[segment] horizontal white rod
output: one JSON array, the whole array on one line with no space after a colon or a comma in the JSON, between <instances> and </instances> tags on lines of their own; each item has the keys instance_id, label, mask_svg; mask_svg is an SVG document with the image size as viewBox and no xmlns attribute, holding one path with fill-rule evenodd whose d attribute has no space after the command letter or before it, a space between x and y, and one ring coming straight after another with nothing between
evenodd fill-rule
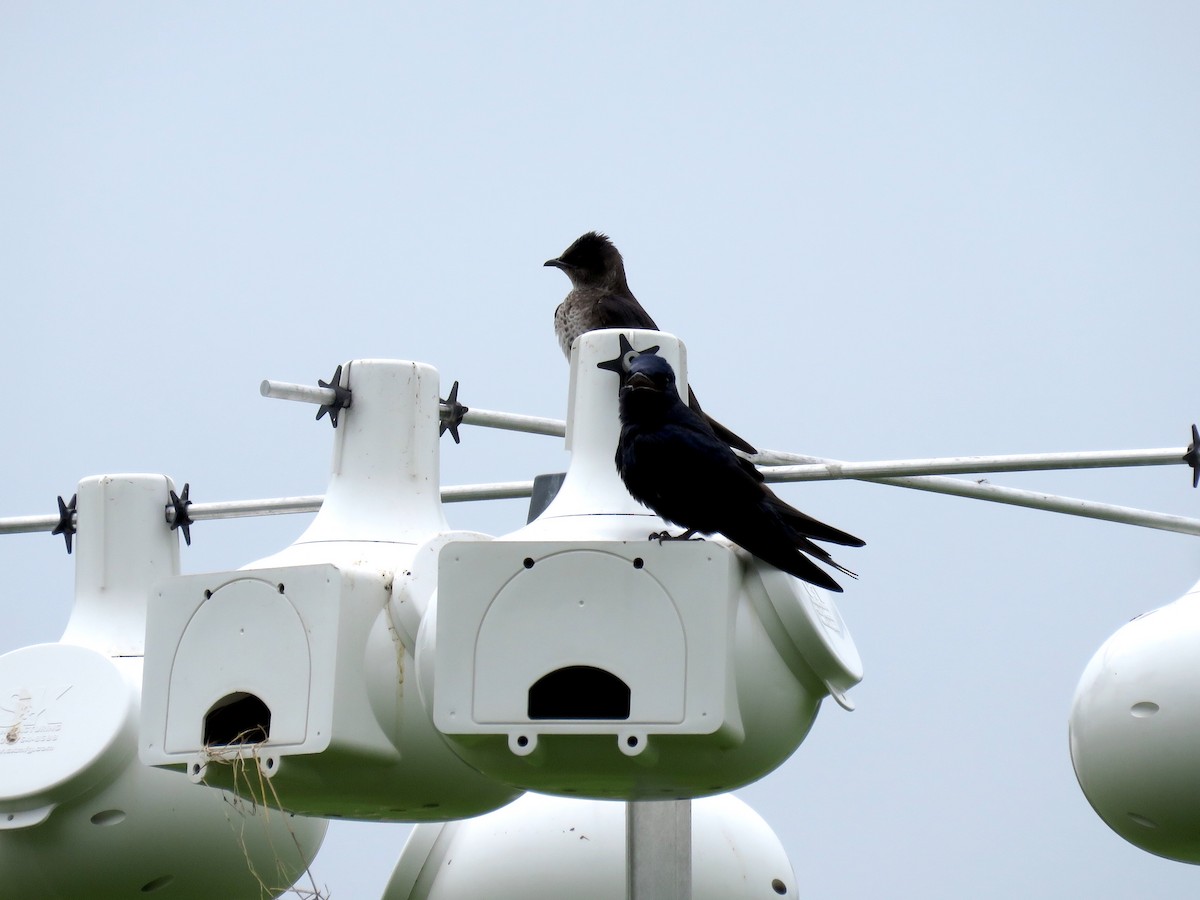
<instances>
[{"instance_id":1,"label":"horizontal white rod","mask_svg":"<svg viewBox=\"0 0 1200 900\"><path fill-rule=\"evenodd\" d=\"M322 494L282 498L202 503L194 502L188 508L189 515L194 521L264 515L280 515L318 512L323 502ZM441 500L446 503L482 500L522 498L532 496L533 481L445 486L441 490ZM167 516L168 523L174 519L173 510L168 509Z\"/></svg>"},{"instance_id":2,"label":"horizontal white rod","mask_svg":"<svg viewBox=\"0 0 1200 900\"><path fill-rule=\"evenodd\" d=\"M962 473L1180 464L1185 451L1179 448L1145 450L1079 452L943 458L855 463L765 449L752 458L763 467L766 482L780 482L852 479L990 501L1184 533L1200 535L1200 520L1149 511L982 483L926 473ZM189 515L194 520L315 512L321 507L321 495L190 504ZM559 420L472 409L463 419L474 424L560 436L566 424ZM532 495L532 481L442 487L442 502L524 498ZM0 534L52 531L60 520L54 515L0 518ZM331 390L263 382L264 396L268 388L288 391L294 388L305 395L325 391L332 400ZM173 512L168 508L167 521L173 521Z\"/></svg>"},{"instance_id":3,"label":"horizontal white rod","mask_svg":"<svg viewBox=\"0 0 1200 900\"><path fill-rule=\"evenodd\" d=\"M324 502L322 494L292 497L249 500L209 502L192 502L187 511L193 521L255 516L316 513ZM441 489L441 500L446 503L484 500L528 498L532 495L533 481L446 486ZM20 517L0 518L0 534L34 533L52 531L60 521L58 515L35 515ZM174 521L174 510L164 504L166 509L165 518L169 524Z\"/></svg>"},{"instance_id":4,"label":"horizontal white rod","mask_svg":"<svg viewBox=\"0 0 1200 900\"><path fill-rule=\"evenodd\" d=\"M983 473L1182 464L1186 448L1162 448L1142 450L1075 452L938 458L866 462L815 461L808 457L802 465L771 464L771 481L809 481L847 479L871 479L921 475ZM773 459L780 460L785 455L770 451Z\"/></svg>"},{"instance_id":5,"label":"horizontal white rod","mask_svg":"<svg viewBox=\"0 0 1200 900\"><path fill-rule=\"evenodd\" d=\"M1200 520L1174 515L995 485L967 481L948 477L909 478L900 486L1059 513L1200 536ZM863 479L884 484L894 485L902 479Z\"/></svg>"},{"instance_id":6,"label":"horizontal white rod","mask_svg":"<svg viewBox=\"0 0 1200 900\"><path fill-rule=\"evenodd\" d=\"M533 492L533 480L528 481L450 486L442 487L441 498L443 502L459 502L483 500L529 498Z\"/></svg>"},{"instance_id":7,"label":"horizontal white rod","mask_svg":"<svg viewBox=\"0 0 1200 900\"><path fill-rule=\"evenodd\" d=\"M833 480L845 478L1007 504L1200 536L1200 520L1126 507L936 475L893 477L871 477L847 474L857 464L779 451L764 450L754 457L757 463L774 466L763 471L766 482L801 480L788 477L788 469L819 471L825 473L804 480ZM1116 463L1109 461L1102 465L1149 465L1182 462L1183 451L1113 451L1124 456L1150 454L1158 461ZM1078 458L1090 454L1039 454L1023 456L1026 462L1035 459L1041 461L1057 457L1076 457L1073 468L1080 468ZM1014 457L980 457L960 459L1019 459ZM1110 452L1102 451L1091 456L1102 455L1111 460ZM991 472L1000 470L989 468L971 470ZM1169 458L1159 458L1160 453L1174 454ZM904 466L903 461L883 465ZM1008 467L1003 471L1017 471ZM911 461L920 465L924 461Z\"/></svg>"},{"instance_id":8,"label":"horizontal white rod","mask_svg":"<svg viewBox=\"0 0 1200 900\"><path fill-rule=\"evenodd\" d=\"M565 436L565 421L556 419L521 415L495 411L469 408L462 420L465 424L559 437Z\"/></svg>"},{"instance_id":9,"label":"horizontal white rod","mask_svg":"<svg viewBox=\"0 0 1200 900\"><path fill-rule=\"evenodd\" d=\"M1200 536L1200 520L1139 509L946 477L921 477L888 479L861 479L874 482L983 500ZM296 497L191 504L188 511L194 521L212 519L316 512L324 499L318 495ZM486 500L527 498L532 495L533 481L447 486L441 489L443 503ZM56 515L0 518L0 534L43 532L52 530L59 522ZM769 469L765 474L767 481L773 481L773 473ZM167 522L173 520L173 512L168 509Z\"/></svg>"},{"instance_id":10,"label":"horizontal white rod","mask_svg":"<svg viewBox=\"0 0 1200 900\"><path fill-rule=\"evenodd\" d=\"M260 394L264 397L306 402L318 405L327 405L333 403L335 399L335 393L332 388L327 388L269 380L263 380L260 385Z\"/></svg>"},{"instance_id":11,"label":"horizontal white rod","mask_svg":"<svg viewBox=\"0 0 1200 900\"><path fill-rule=\"evenodd\" d=\"M462 419L464 424L559 437L565 436L565 421L556 419L515 414L497 411L468 408ZM332 389L268 380L263 380L260 385L260 394L265 397L305 402L321 405L333 403L335 397ZM448 407L442 406L443 414Z\"/></svg>"},{"instance_id":12,"label":"horizontal white rod","mask_svg":"<svg viewBox=\"0 0 1200 900\"><path fill-rule=\"evenodd\" d=\"M192 502L188 508L188 514L194 521L216 519L266 515L278 515L300 513L311 513L319 510L323 502L323 495L303 496L254 500L206 502ZM173 509L168 507L167 517L168 523L174 520Z\"/></svg>"},{"instance_id":13,"label":"horizontal white rod","mask_svg":"<svg viewBox=\"0 0 1200 900\"><path fill-rule=\"evenodd\" d=\"M58 524L60 518L56 515L36 515L34 516L0 518L0 534L8 534L42 532L52 531Z\"/></svg>"}]
</instances>

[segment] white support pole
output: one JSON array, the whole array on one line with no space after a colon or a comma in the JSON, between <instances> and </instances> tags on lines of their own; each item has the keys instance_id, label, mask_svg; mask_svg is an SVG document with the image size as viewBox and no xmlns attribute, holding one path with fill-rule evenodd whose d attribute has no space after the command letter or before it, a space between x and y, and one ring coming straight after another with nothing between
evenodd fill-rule
<instances>
[{"instance_id":1,"label":"white support pole","mask_svg":"<svg viewBox=\"0 0 1200 900\"><path fill-rule=\"evenodd\" d=\"M565 436L565 424L563 420L472 408L467 408L462 420L464 424L559 437ZM321 405L334 403L335 395L332 389L263 379L260 385L261 395L268 398L289 400ZM443 404L443 413L448 410Z\"/></svg>"},{"instance_id":2,"label":"white support pole","mask_svg":"<svg viewBox=\"0 0 1200 900\"><path fill-rule=\"evenodd\" d=\"M1200 536L1200 519L1192 518L1032 491L967 481L946 477L911 478L914 483L901 485L905 487L1065 514L1192 535ZM863 479L889 485L900 479Z\"/></svg>"},{"instance_id":3,"label":"white support pole","mask_svg":"<svg viewBox=\"0 0 1200 900\"><path fill-rule=\"evenodd\" d=\"M450 486L445 486L440 490L443 503L487 500L528 498L533 494L534 481L528 481Z\"/></svg>"},{"instance_id":4,"label":"white support pole","mask_svg":"<svg viewBox=\"0 0 1200 900\"><path fill-rule=\"evenodd\" d=\"M59 524L59 517L55 515L36 515L32 516L11 517L0 519L0 534L10 534L44 532L52 531Z\"/></svg>"},{"instance_id":5,"label":"white support pole","mask_svg":"<svg viewBox=\"0 0 1200 900\"><path fill-rule=\"evenodd\" d=\"M692 900L692 805L690 799L659 801L630 801L626 805L627 900Z\"/></svg>"},{"instance_id":6,"label":"white support pole","mask_svg":"<svg viewBox=\"0 0 1200 900\"><path fill-rule=\"evenodd\" d=\"M947 473L981 473L1184 464L1185 448L1161 448L1142 450L1069 452L851 462L764 449L750 459L762 469L766 482L856 480L939 493L1195 535L1200 535L1200 520L1185 517L948 477ZM298 497L191 504L189 514L193 520L314 512L321 508L321 496ZM465 412L463 423L561 437L565 432L565 421L474 408ZM533 481L442 487L442 502L522 498L532 496ZM333 403L335 393L331 389L264 380L259 389L264 396L318 403ZM0 534L25 533L53 530L60 520L53 515L0 518ZM167 519L170 523L174 515L168 510Z\"/></svg>"},{"instance_id":7,"label":"white support pole","mask_svg":"<svg viewBox=\"0 0 1200 900\"><path fill-rule=\"evenodd\" d=\"M1200 536L1200 519L1191 518L1049 494L938 476L922 476L905 478L864 478L860 480L1012 505ZM312 513L319 510L323 497L316 496L204 503L192 503L188 513L194 521L250 516ZM442 488L442 501L447 503L502 499L518 499L532 496L533 481L447 486ZM56 515L0 518L0 534L47 532L55 528L59 520ZM771 469L764 472L766 482L774 481ZM167 512L167 522L173 522L173 513Z\"/></svg>"},{"instance_id":8,"label":"white support pole","mask_svg":"<svg viewBox=\"0 0 1200 900\"><path fill-rule=\"evenodd\" d=\"M496 411L469 408L462 420L464 424L559 437L565 436L565 421L541 417L519 415Z\"/></svg>"},{"instance_id":9,"label":"white support pole","mask_svg":"<svg viewBox=\"0 0 1200 900\"><path fill-rule=\"evenodd\" d=\"M256 516L314 513L319 510L324 499L322 495L230 501L194 502L188 507L189 516L194 521ZM528 498L533 492L533 481L445 486L440 490L443 503ZM58 515L35 515L31 516L0 518L0 535L51 531L58 525ZM165 514L168 525L174 521L174 511L167 506Z\"/></svg>"},{"instance_id":10,"label":"white support pole","mask_svg":"<svg viewBox=\"0 0 1200 900\"><path fill-rule=\"evenodd\" d=\"M896 461L884 463L852 463L778 451L762 451L754 459L769 467L762 471L767 482L802 480L836 480L845 478L982 500L1200 536L1200 520L1191 518L960 479L941 475L911 475L896 477L872 477L865 474L869 467L887 467L894 472L903 471L906 466L928 472L934 463L957 460L959 466L979 466L982 459L1001 468L961 468L956 471L1021 471L1038 469L1182 464L1184 450L1162 450L1130 451L1102 451L1087 453L1034 454L1002 457L963 457L934 460ZM788 477L789 472L802 472L803 478Z\"/></svg>"},{"instance_id":11,"label":"white support pole","mask_svg":"<svg viewBox=\"0 0 1200 900\"><path fill-rule=\"evenodd\" d=\"M260 394L264 397L310 403L316 405L325 405L333 403L335 399L335 393L332 388L326 388L269 380L263 380L260 384Z\"/></svg>"},{"instance_id":12,"label":"white support pole","mask_svg":"<svg viewBox=\"0 0 1200 900\"><path fill-rule=\"evenodd\" d=\"M858 462L844 462L774 450L763 450L749 458L758 466L770 468L765 479L770 482L854 479L1072 514L1196 534L1187 518L1162 516L1145 511L963 481L939 475L1183 464L1186 448L1159 448L1146 450L1045 453ZM565 436L565 421L489 410L468 409L461 420L465 424L559 437ZM333 390L264 380L259 389L264 396L326 404L334 400ZM520 497L529 494L504 492L489 496L445 495L443 501Z\"/></svg>"},{"instance_id":13,"label":"white support pole","mask_svg":"<svg viewBox=\"0 0 1200 900\"><path fill-rule=\"evenodd\" d=\"M278 515L317 512L323 503L323 495L303 496L254 500L203 502L192 502L188 508L188 514L194 521L252 516ZM170 523L173 519L173 511L169 509L167 517Z\"/></svg>"},{"instance_id":14,"label":"white support pole","mask_svg":"<svg viewBox=\"0 0 1200 900\"><path fill-rule=\"evenodd\" d=\"M1150 466L1182 464L1185 449L1161 448L1141 450L1073 452L937 458L883 461L845 462L804 457L767 450L752 459L757 463L771 466L771 480L776 482L848 479L869 480L892 477L1094 468Z\"/></svg>"}]
</instances>

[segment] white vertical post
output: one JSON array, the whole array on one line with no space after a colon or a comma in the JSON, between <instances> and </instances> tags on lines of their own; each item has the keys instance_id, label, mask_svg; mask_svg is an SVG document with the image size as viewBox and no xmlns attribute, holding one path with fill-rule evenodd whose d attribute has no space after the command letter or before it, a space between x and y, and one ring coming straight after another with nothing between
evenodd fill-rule
<instances>
[{"instance_id":1,"label":"white vertical post","mask_svg":"<svg viewBox=\"0 0 1200 900\"><path fill-rule=\"evenodd\" d=\"M692 900L692 804L690 799L663 801L631 801L626 804L626 822L627 894L628 900Z\"/></svg>"}]
</instances>

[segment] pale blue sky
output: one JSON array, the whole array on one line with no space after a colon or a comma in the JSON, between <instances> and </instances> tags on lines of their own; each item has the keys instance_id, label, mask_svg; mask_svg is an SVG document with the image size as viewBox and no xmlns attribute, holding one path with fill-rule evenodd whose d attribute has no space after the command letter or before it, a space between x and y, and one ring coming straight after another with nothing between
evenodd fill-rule
<instances>
[{"instance_id":1,"label":"pale blue sky","mask_svg":"<svg viewBox=\"0 0 1200 900\"><path fill-rule=\"evenodd\" d=\"M163 471L203 501L323 492L330 435L307 408L260 398L261 378L315 383L348 358L389 357L433 363L468 405L562 417L568 375L550 325L567 280L540 265L586 229L606 230L625 254L631 286L662 326L687 341L692 380L713 415L761 446L849 459L1185 445L1200 408L1194 396L1200 262L1200 10L1188 3L375 4L250 3L0 3L0 273L9 407L0 516L48 513L85 475ZM1194 897L1200 872L1142 854L1107 830L1076 787L1066 744L1066 716L1079 673L1102 641L1132 616L1175 599L1200 577L1196 539L870 485L784 486L787 500L868 540L850 563L862 576L839 601L867 668L853 715L828 708L793 760L743 795L785 841L805 896L828 898ZM73 571L57 537L0 537L9 573L0 651L58 638L70 607ZM1200 511L1185 468L993 477L991 481L1192 515ZM567 457L555 439L469 430L462 446L443 444L443 482L517 480L564 467ZM335 824L314 870L337 898L379 896L407 828ZM286 517L198 524L184 571L232 569L290 543L307 519ZM523 502L449 507L451 524L502 534L524 522Z\"/></svg>"}]
</instances>

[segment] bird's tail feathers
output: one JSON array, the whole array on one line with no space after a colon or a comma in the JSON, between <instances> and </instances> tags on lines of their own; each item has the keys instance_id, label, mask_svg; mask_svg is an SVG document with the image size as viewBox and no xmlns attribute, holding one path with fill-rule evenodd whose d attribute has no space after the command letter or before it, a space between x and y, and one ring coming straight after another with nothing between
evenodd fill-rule
<instances>
[{"instance_id":1,"label":"bird's tail feathers","mask_svg":"<svg viewBox=\"0 0 1200 900\"><path fill-rule=\"evenodd\" d=\"M796 541L796 548L853 579L859 578L858 574L836 562L826 550L803 537L799 537Z\"/></svg>"},{"instance_id":2,"label":"bird's tail feathers","mask_svg":"<svg viewBox=\"0 0 1200 900\"><path fill-rule=\"evenodd\" d=\"M777 498L773 498L775 509L786 524L799 538L807 538L845 546L860 547L865 545L865 541L848 533L822 522L795 509Z\"/></svg>"},{"instance_id":3,"label":"bird's tail feathers","mask_svg":"<svg viewBox=\"0 0 1200 900\"><path fill-rule=\"evenodd\" d=\"M857 573L849 569L830 559L825 562L840 572L856 580L859 578Z\"/></svg>"},{"instance_id":4,"label":"bird's tail feathers","mask_svg":"<svg viewBox=\"0 0 1200 900\"><path fill-rule=\"evenodd\" d=\"M804 581L833 592L843 593L843 588L832 577L809 558L800 553L796 553L794 557L785 560L775 561L767 560L773 565ZM840 569L842 569L830 560L822 560Z\"/></svg>"},{"instance_id":5,"label":"bird's tail feathers","mask_svg":"<svg viewBox=\"0 0 1200 900\"><path fill-rule=\"evenodd\" d=\"M832 576L817 564L817 560L857 579L856 574L835 563L825 549L802 538L793 543L782 533L778 534L778 540L762 541L762 533L758 533L758 540L750 541L748 546L729 533L724 536L746 549L762 561L813 585L835 592L842 592L842 588Z\"/></svg>"}]
</instances>

